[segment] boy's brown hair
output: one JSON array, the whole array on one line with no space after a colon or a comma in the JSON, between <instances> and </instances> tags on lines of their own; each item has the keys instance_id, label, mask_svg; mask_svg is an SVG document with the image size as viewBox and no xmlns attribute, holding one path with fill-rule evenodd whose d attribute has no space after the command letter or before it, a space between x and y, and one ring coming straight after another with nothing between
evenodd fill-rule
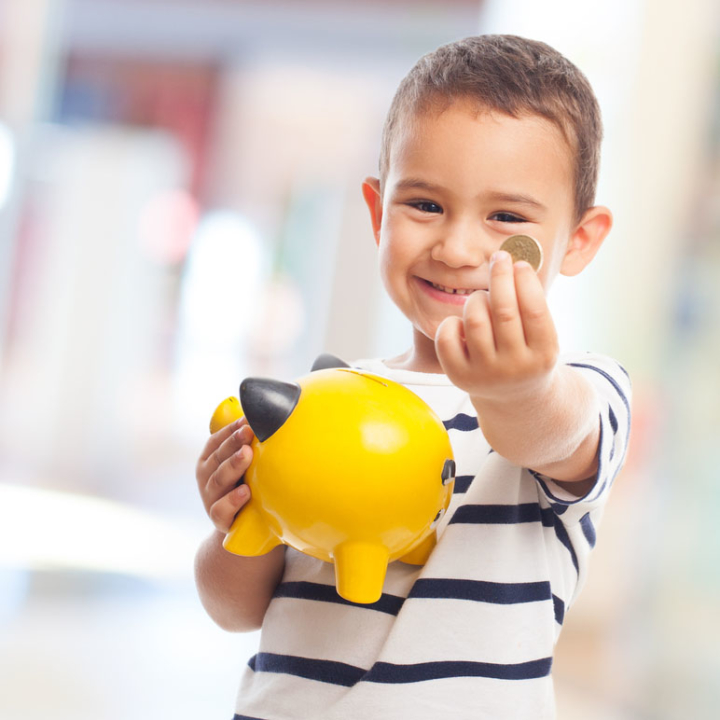
<instances>
[{"instance_id":1,"label":"boy's brown hair","mask_svg":"<svg viewBox=\"0 0 720 720\"><path fill-rule=\"evenodd\" d=\"M484 35L470 37L443 46L421 58L401 82L393 100L384 126L380 160L380 179L383 186L389 170L392 142L398 126L409 114L417 115L430 110L441 110L455 100L466 99L477 102L479 108L503 113L515 117L532 114L547 118L559 128L574 154L575 220L579 221L585 211L594 204L599 165L602 124L599 106L588 80L578 68L547 44L511 35Z\"/></svg>"}]
</instances>

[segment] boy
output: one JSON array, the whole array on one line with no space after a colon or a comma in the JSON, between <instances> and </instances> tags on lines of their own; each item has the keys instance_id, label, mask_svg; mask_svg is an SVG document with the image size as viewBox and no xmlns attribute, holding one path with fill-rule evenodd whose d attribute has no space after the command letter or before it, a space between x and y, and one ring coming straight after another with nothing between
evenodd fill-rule
<instances>
[{"instance_id":1,"label":"boy","mask_svg":"<svg viewBox=\"0 0 720 720\"><path fill-rule=\"evenodd\" d=\"M260 652L249 662L238 698L236 720L303 718L337 720L414 718L553 718L552 653L566 612L584 580L596 525L612 482L624 459L629 429L629 382L623 370L611 359L585 353L561 357L545 294L556 274L576 275L591 261L611 227L610 211L593 205L601 134L598 105L584 75L545 44L510 36L482 36L444 46L419 61L399 87L385 124L379 179L369 177L363 185L387 291L413 325L413 347L398 358L357 363L408 386L432 406L448 427L458 467L453 503L438 529L439 543L423 568L392 562L381 601L371 606L353 606L336 596L332 566L282 547L261 558L238 558L222 550L222 538L250 492L239 482L251 459L249 427L241 421L211 436L198 464L197 477L205 507L217 530L197 553L197 578L200 595L211 617L229 631L263 627ZM545 260L539 272L498 250L504 238L528 233L541 243Z\"/></svg>"}]
</instances>

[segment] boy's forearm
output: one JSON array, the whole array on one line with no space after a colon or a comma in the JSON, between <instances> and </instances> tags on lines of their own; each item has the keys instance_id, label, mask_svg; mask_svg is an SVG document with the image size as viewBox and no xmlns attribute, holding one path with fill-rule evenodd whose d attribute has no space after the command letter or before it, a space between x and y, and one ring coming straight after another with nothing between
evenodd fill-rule
<instances>
[{"instance_id":1,"label":"boy's forearm","mask_svg":"<svg viewBox=\"0 0 720 720\"><path fill-rule=\"evenodd\" d=\"M590 478L597 470L597 451L599 439L599 401L594 388L580 373L567 366L558 366L545 386L526 395L500 400L472 399L481 429L491 447L502 456L519 466L529 468L560 481L574 482Z\"/></svg>"},{"instance_id":2,"label":"boy's forearm","mask_svg":"<svg viewBox=\"0 0 720 720\"><path fill-rule=\"evenodd\" d=\"M216 531L201 544L195 559L195 577L199 595L204 607L213 620L225 630L243 632L258 629L261 625L266 611L284 568L285 547L281 545L265 555L257 557L241 557L228 552L221 546L225 535Z\"/></svg>"}]
</instances>

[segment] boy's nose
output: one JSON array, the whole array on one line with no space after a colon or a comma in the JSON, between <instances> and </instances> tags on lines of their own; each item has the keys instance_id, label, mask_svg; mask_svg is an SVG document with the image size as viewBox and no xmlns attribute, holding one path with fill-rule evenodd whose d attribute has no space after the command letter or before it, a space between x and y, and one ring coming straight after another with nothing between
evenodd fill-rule
<instances>
[{"instance_id":1,"label":"boy's nose","mask_svg":"<svg viewBox=\"0 0 720 720\"><path fill-rule=\"evenodd\" d=\"M466 224L457 223L454 227L446 227L444 231L434 244L431 251L431 257L435 260L453 268L457 268L469 266L478 267L488 260L493 250L489 246L488 241L477 228L470 227Z\"/></svg>"}]
</instances>

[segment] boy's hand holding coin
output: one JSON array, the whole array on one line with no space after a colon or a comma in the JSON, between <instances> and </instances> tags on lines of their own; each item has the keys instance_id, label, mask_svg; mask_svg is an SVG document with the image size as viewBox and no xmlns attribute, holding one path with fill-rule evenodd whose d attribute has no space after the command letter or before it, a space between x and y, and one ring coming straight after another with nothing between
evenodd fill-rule
<instances>
[{"instance_id":1,"label":"boy's hand holding coin","mask_svg":"<svg viewBox=\"0 0 720 720\"><path fill-rule=\"evenodd\" d=\"M534 240L514 242L515 236L502 245L525 259L515 263L510 253L501 249L491 260L489 292L474 292L465 304L463 317L448 317L438 328L435 341L440 363L453 384L469 393L474 401L507 401L515 398L519 400L549 387L559 352L556 330L547 303L543 287L528 259L538 267L542 261L540 247Z\"/></svg>"}]
</instances>

